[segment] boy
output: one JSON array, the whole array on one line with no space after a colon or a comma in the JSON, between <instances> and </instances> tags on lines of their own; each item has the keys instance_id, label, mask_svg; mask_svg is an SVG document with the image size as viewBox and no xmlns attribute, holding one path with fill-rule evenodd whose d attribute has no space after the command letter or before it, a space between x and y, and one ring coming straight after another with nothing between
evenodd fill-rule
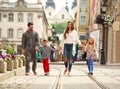
<instances>
[{"instance_id":1,"label":"boy","mask_svg":"<svg viewBox=\"0 0 120 89\"><path fill-rule=\"evenodd\" d=\"M42 58L43 66L45 75L49 75L50 68L49 67L50 55L51 51L56 51L60 50L60 48L56 50L57 49L54 49L49 46L48 45L48 41L47 40L43 40L43 47L41 48Z\"/></svg>"}]
</instances>

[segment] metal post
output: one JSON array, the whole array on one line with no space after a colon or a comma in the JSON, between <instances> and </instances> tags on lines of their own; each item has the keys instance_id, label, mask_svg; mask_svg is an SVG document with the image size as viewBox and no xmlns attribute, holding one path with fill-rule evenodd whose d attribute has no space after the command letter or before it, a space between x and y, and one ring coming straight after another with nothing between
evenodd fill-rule
<instances>
[{"instance_id":1,"label":"metal post","mask_svg":"<svg viewBox=\"0 0 120 89\"><path fill-rule=\"evenodd\" d=\"M102 42L103 40L102 44L101 55L101 59L100 64L106 64L105 57L105 29L106 31L105 26L103 23L102 27L103 25L103 33Z\"/></svg>"}]
</instances>

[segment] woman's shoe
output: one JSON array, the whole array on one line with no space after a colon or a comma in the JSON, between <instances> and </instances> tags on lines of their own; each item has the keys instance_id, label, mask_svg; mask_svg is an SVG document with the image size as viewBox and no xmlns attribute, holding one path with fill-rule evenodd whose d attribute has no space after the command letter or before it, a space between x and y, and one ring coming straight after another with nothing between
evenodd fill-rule
<instances>
[{"instance_id":1,"label":"woman's shoe","mask_svg":"<svg viewBox=\"0 0 120 89\"><path fill-rule=\"evenodd\" d=\"M68 76L70 76L70 71L68 71Z\"/></svg>"},{"instance_id":2,"label":"woman's shoe","mask_svg":"<svg viewBox=\"0 0 120 89\"><path fill-rule=\"evenodd\" d=\"M67 71L67 67L64 71L64 73L65 75Z\"/></svg>"},{"instance_id":3,"label":"woman's shoe","mask_svg":"<svg viewBox=\"0 0 120 89\"><path fill-rule=\"evenodd\" d=\"M91 75L93 75L93 72L91 72Z\"/></svg>"},{"instance_id":4,"label":"woman's shoe","mask_svg":"<svg viewBox=\"0 0 120 89\"><path fill-rule=\"evenodd\" d=\"M90 77L91 73L91 72L89 72L88 74Z\"/></svg>"}]
</instances>

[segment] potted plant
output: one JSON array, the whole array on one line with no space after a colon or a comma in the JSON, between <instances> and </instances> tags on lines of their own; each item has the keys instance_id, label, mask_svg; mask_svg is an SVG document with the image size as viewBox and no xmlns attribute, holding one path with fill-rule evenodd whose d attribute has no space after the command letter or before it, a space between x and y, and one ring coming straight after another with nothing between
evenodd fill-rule
<instances>
[{"instance_id":1,"label":"potted plant","mask_svg":"<svg viewBox=\"0 0 120 89\"><path fill-rule=\"evenodd\" d=\"M18 66L20 69L23 65L23 61L19 56L16 58L18 61Z\"/></svg>"},{"instance_id":2,"label":"potted plant","mask_svg":"<svg viewBox=\"0 0 120 89\"><path fill-rule=\"evenodd\" d=\"M7 71L12 71L13 69L13 61L11 57L9 56L11 55L6 55L6 58L5 59L7 63Z\"/></svg>"},{"instance_id":3,"label":"potted plant","mask_svg":"<svg viewBox=\"0 0 120 89\"><path fill-rule=\"evenodd\" d=\"M13 61L13 68L16 69L18 68L18 60L16 59L16 55L14 54L12 55L11 56L11 57Z\"/></svg>"},{"instance_id":4,"label":"potted plant","mask_svg":"<svg viewBox=\"0 0 120 89\"><path fill-rule=\"evenodd\" d=\"M7 70L7 64L2 57L1 59L0 57L0 73L5 73Z\"/></svg>"},{"instance_id":5,"label":"potted plant","mask_svg":"<svg viewBox=\"0 0 120 89\"><path fill-rule=\"evenodd\" d=\"M20 58L23 62L23 66L25 66L26 60L25 61L25 56L23 55L21 55Z\"/></svg>"}]
</instances>

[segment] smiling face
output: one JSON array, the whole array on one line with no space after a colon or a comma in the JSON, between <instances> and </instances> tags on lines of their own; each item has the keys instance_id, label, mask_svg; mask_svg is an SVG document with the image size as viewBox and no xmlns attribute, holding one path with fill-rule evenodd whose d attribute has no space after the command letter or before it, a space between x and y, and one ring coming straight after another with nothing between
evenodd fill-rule
<instances>
[{"instance_id":1,"label":"smiling face","mask_svg":"<svg viewBox=\"0 0 120 89\"><path fill-rule=\"evenodd\" d=\"M44 40L43 43L44 46L47 46L48 42L47 40Z\"/></svg>"},{"instance_id":2,"label":"smiling face","mask_svg":"<svg viewBox=\"0 0 120 89\"><path fill-rule=\"evenodd\" d=\"M71 29L73 25L70 21L68 24L68 28Z\"/></svg>"},{"instance_id":3,"label":"smiling face","mask_svg":"<svg viewBox=\"0 0 120 89\"><path fill-rule=\"evenodd\" d=\"M33 28L33 25L29 25L28 29L29 27L29 31L30 29L32 32Z\"/></svg>"},{"instance_id":4,"label":"smiling face","mask_svg":"<svg viewBox=\"0 0 120 89\"><path fill-rule=\"evenodd\" d=\"M89 44L94 44L94 40L91 36L88 40Z\"/></svg>"}]
</instances>

